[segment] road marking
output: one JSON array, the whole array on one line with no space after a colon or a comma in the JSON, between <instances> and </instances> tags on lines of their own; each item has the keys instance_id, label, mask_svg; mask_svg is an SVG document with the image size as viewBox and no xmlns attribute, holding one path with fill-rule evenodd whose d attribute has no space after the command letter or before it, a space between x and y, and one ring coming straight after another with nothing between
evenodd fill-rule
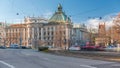
<instances>
[{"instance_id":1,"label":"road marking","mask_svg":"<svg viewBox=\"0 0 120 68\"><path fill-rule=\"evenodd\" d=\"M11 68L16 68L14 66L3 61L0 61L0 63L1 63Z\"/></svg>"},{"instance_id":2,"label":"road marking","mask_svg":"<svg viewBox=\"0 0 120 68\"><path fill-rule=\"evenodd\" d=\"M118 64L114 64L110 66L119 66L120 68L120 65Z\"/></svg>"},{"instance_id":3,"label":"road marking","mask_svg":"<svg viewBox=\"0 0 120 68\"><path fill-rule=\"evenodd\" d=\"M50 60L47 58L42 58L45 60Z\"/></svg>"},{"instance_id":4,"label":"road marking","mask_svg":"<svg viewBox=\"0 0 120 68\"><path fill-rule=\"evenodd\" d=\"M80 65L80 66L88 68L98 68L96 67L95 67L87 65Z\"/></svg>"}]
</instances>

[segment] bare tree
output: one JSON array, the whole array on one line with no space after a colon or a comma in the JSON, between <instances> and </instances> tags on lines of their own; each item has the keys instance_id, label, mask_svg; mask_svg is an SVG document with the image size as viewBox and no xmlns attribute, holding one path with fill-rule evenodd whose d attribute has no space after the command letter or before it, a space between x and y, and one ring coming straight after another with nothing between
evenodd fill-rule
<instances>
[{"instance_id":1,"label":"bare tree","mask_svg":"<svg viewBox=\"0 0 120 68\"><path fill-rule=\"evenodd\" d=\"M115 28L116 28L120 29L120 13L113 21Z\"/></svg>"},{"instance_id":2,"label":"bare tree","mask_svg":"<svg viewBox=\"0 0 120 68\"><path fill-rule=\"evenodd\" d=\"M112 33L114 33L114 35L112 35L113 42L115 42L120 43L120 14L118 14L118 17L117 15L113 21Z\"/></svg>"},{"instance_id":3,"label":"bare tree","mask_svg":"<svg viewBox=\"0 0 120 68\"><path fill-rule=\"evenodd\" d=\"M88 29L87 29L89 33L89 38L90 42L92 42L93 43L95 38L95 34L99 33L98 32L98 28L96 28L92 27L91 23L88 27Z\"/></svg>"},{"instance_id":4,"label":"bare tree","mask_svg":"<svg viewBox=\"0 0 120 68\"><path fill-rule=\"evenodd\" d=\"M56 25L56 27L54 37L54 42L56 47L63 48L65 47L65 39L66 41L65 34L65 29L64 25L60 24L58 25Z\"/></svg>"}]
</instances>

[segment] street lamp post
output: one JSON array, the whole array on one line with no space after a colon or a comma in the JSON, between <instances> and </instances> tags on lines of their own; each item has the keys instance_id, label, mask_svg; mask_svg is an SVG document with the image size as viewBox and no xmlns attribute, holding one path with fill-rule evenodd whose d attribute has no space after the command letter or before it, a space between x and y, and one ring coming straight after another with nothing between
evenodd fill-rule
<instances>
[{"instance_id":1,"label":"street lamp post","mask_svg":"<svg viewBox=\"0 0 120 68\"><path fill-rule=\"evenodd\" d=\"M20 39L19 37L20 44L19 42L20 45L20 49L22 45L22 22L21 20L21 24L20 33ZM19 16L19 13L16 13L17 16Z\"/></svg>"},{"instance_id":2,"label":"street lamp post","mask_svg":"<svg viewBox=\"0 0 120 68\"><path fill-rule=\"evenodd\" d=\"M22 45L22 38L20 35L20 49ZM21 33L19 34L21 35Z\"/></svg>"},{"instance_id":3,"label":"street lamp post","mask_svg":"<svg viewBox=\"0 0 120 68\"><path fill-rule=\"evenodd\" d=\"M66 42L67 42L65 38L64 40L65 48L66 51Z\"/></svg>"}]
</instances>

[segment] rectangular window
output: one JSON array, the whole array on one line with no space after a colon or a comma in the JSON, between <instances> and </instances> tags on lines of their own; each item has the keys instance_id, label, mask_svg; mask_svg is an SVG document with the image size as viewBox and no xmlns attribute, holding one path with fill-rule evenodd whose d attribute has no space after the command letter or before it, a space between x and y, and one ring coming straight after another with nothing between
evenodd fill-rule
<instances>
[{"instance_id":1,"label":"rectangular window","mask_svg":"<svg viewBox=\"0 0 120 68\"><path fill-rule=\"evenodd\" d=\"M44 35L46 35L46 32L44 32Z\"/></svg>"},{"instance_id":2,"label":"rectangular window","mask_svg":"<svg viewBox=\"0 0 120 68\"><path fill-rule=\"evenodd\" d=\"M41 27L39 27L39 33L41 31Z\"/></svg>"},{"instance_id":3,"label":"rectangular window","mask_svg":"<svg viewBox=\"0 0 120 68\"><path fill-rule=\"evenodd\" d=\"M39 35L39 40L41 40L41 37Z\"/></svg>"},{"instance_id":4,"label":"rectangular window","mask_svg":"<svg viewBox=\"0 0 120 68\"><path fill-rule=\"evenodd\" d=\"M44 40L46 40L46 37L44 37Z\"/></svg>"},{"instance_id":5,"label":"rectangular window","mask_svg":"<svg viewBox=\"0 0 120 68\"><path fill-rule=\"evenodd\" d=\"M51 35L54 35L54 32L52 30Z\"/></svg>"},{"instance_id":6,"label":"rectangular window","mask_svg":"<svg viewBox=\"0 0 120 68\"><path fill-rule=\"evenodd\" d=\"M49 32L49 28L48 26L48 30Z\"/></svg>"},{"instance_id":7,"label":"rectangular window","mask_svg":"<svg viewBox=\"0 0 120 68\"><path fill-rule=\"evenodd\" d=\"M48 37L48 40L50 40L50 37Z\"/></svg>"},{"instance_id":8,"label":"rectangular window","mask_svg":"<svg viewBox=\"0 0 120 68\"><path fill-rule=\"evenodd\" d=\"M41 35L41 32L39 32L39 35Z\"/></svg>"},{"instance_id":9,"label":"rectangular window","mask_svg":"<svg viewBox=\"0 0 120 68\"><path fill-rule=\"evenodd\" d=\"M48 34L49 35L50 35L49 31Z\"/></svg>"},{"instance_id":10,"label":"rectangular window","mask_svg":"<svg viewBox=\"0 0 120 68\"><path fill-rule=\"evenodd\" d=\"M64 36L66 34L65 30L64 32Z\"/></svg>"},{"instance_id":11,"label":"rectangular window","mask_svg":"<svg viewBox=\"0 0 120 68\"><path fill-rule=\"evenodd\" d=\"M53 31L53 27L51 27L52 32Z\"/></svg>"},{"instance_id":12,"label":"rectangular window","mask_svg":"<svg viewBox=\"0 0 120 68\"><path fill-rule=\"evenodd\" d=\"M53 37L51 37L51 40L53 40Z\"/></svg>"}]
</instances>

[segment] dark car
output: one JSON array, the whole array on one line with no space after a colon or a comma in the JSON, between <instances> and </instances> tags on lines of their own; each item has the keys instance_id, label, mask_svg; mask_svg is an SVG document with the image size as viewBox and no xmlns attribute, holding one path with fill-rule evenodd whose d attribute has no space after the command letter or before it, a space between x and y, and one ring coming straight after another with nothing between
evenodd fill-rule
<instances>
[{"instance_id":1,"label":"dark car","mask_svg":"<svg viewBox=\"0 0 120 68\"><path fill-rule=\"evenodd\" d=\"M4 46L0 46L0 49L6 49L6 47Z\"/></svg>"},{"instance_id":2,"label":"dark car","mask_svg":"<svg viewBox=\"0 0 120 68\"><path fill-rule=\"evenodd\" d=\"M22 49L27 49L27 47L25 46L21 46Z\"/></svg>"}]
</instances>

